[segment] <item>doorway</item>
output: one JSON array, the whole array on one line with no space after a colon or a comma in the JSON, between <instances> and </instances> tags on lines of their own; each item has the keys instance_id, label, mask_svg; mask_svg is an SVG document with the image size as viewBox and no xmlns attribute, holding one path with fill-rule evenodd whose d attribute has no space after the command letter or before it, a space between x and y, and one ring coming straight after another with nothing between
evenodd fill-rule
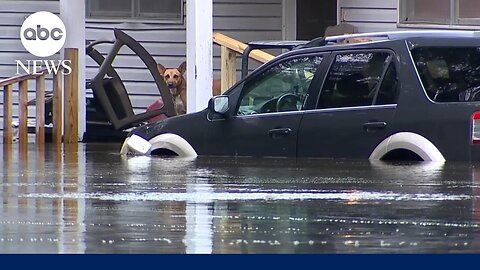
<instances>
[{"instance_id":1,"label":"doorway","mask_svg":"<svg viewBox=\"0 0 480 270\"><path fill-rule=\"evenodd\" d=\"M316 0L297 0L297 40L310 40L320 36L324 36L325 30L328 26L335 25L337 24L337 0L324 0L320 1Z\"/></svg>"}]
</instances>

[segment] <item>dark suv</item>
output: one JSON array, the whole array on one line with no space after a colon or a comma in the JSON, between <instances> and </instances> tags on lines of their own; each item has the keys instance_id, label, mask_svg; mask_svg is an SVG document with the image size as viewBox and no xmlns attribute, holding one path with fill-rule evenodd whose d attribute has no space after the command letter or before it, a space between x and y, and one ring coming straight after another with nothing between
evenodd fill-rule
<instances>
[{"instance_id":1,"label":"dark suv","mask_svg":"<svg viewBox=\"0 0 480 270\"><path fill-rule=\"evenodd\" d=\"M431 161L460 160L480 160L480 67L480 35L472 31L401 31L399 32L362 34L326 38L325 45L312 47L306 46L281 55L257 69L235 85L223 95L212 98L207 109L196 113L171 118L133 130L122 147L122 153L147 154L175 154L181 156L212 155L217 156L298 157L382 159L409 159ZM368 42L350 44L344 41L360 38Z\"/></svg>"}]
</instances>

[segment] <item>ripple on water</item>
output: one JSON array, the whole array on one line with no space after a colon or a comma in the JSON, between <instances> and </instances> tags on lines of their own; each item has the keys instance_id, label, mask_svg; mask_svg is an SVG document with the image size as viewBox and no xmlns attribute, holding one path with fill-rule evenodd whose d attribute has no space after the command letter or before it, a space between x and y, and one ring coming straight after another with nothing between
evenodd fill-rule
<instances>
[{"instance_id":1,"label":"ripple on water","mask_svg":"<svg viewBox=\"0 0 480 270\"><path fill-rule=\"evenodd\" d=\"M231 192L207 192L203 191L188 193L146 192L138 193L120 193L116 194L106 193L33 193L20 195L20 197L31 198L60 199L92 199L108 201L183 201L198 203L217 201L250 201L261 200L265 201L300 200L324 200L349 201L353 199L357 201L453 201L468 200L472 198L470 195L456 195L440 193L417 193L413 194L389 192L342 191L334 192L329 191L305 192L300 191L296 192L279 192L277 189L274 193L268 191L251 193L243 192L239 193Z\"/></svg>"}]
</instances>

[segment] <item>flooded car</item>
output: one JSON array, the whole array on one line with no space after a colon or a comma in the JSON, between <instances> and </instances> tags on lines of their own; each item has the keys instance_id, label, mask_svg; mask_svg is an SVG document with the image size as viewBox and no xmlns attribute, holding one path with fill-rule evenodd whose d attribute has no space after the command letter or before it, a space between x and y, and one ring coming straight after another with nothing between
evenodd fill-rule
<instances>
[{"instance_id":1,"label":"flooded car","mask_svg":"<svg viewBox=\"0 0 480 270\"><path fill-rule=\"evenodd\" d=\"M130 133L121 150L122 154L197 156L222 156L324 158L345 158L379 160L398 159L432 161L459 160L480 160L480 41L473 31L406 31L399 32L358 34L326 38L324 43L295 49L279 56L257 69L230 89L224 95L213 97L204 111L171 118L136 128ZM362 39L360 43L347 43L348 39Z\"/></svg>"}]
</instances>

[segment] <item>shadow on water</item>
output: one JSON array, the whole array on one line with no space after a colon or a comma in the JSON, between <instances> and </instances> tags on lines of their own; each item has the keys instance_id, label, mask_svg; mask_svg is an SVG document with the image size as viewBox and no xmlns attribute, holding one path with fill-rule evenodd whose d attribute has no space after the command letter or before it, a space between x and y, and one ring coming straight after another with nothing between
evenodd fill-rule
<instances>
[{"instance_id":1,"label":"shadow on water","mask_svg":"<svg viewBox=\"0 0 480 270\"><path fill-rule=\"evenodd\" d=\"M149 157L123 157L118 154L119 144L81 144L56 148L48 146L44 150L30 144L27 149L2 145L0 167L2 174L0 185L0 253L446 253L478 253L480 249L480 165L467 163L379 162L348 160L317 160L210 158L189 159Z\"/></svg>"}]
</instances>

